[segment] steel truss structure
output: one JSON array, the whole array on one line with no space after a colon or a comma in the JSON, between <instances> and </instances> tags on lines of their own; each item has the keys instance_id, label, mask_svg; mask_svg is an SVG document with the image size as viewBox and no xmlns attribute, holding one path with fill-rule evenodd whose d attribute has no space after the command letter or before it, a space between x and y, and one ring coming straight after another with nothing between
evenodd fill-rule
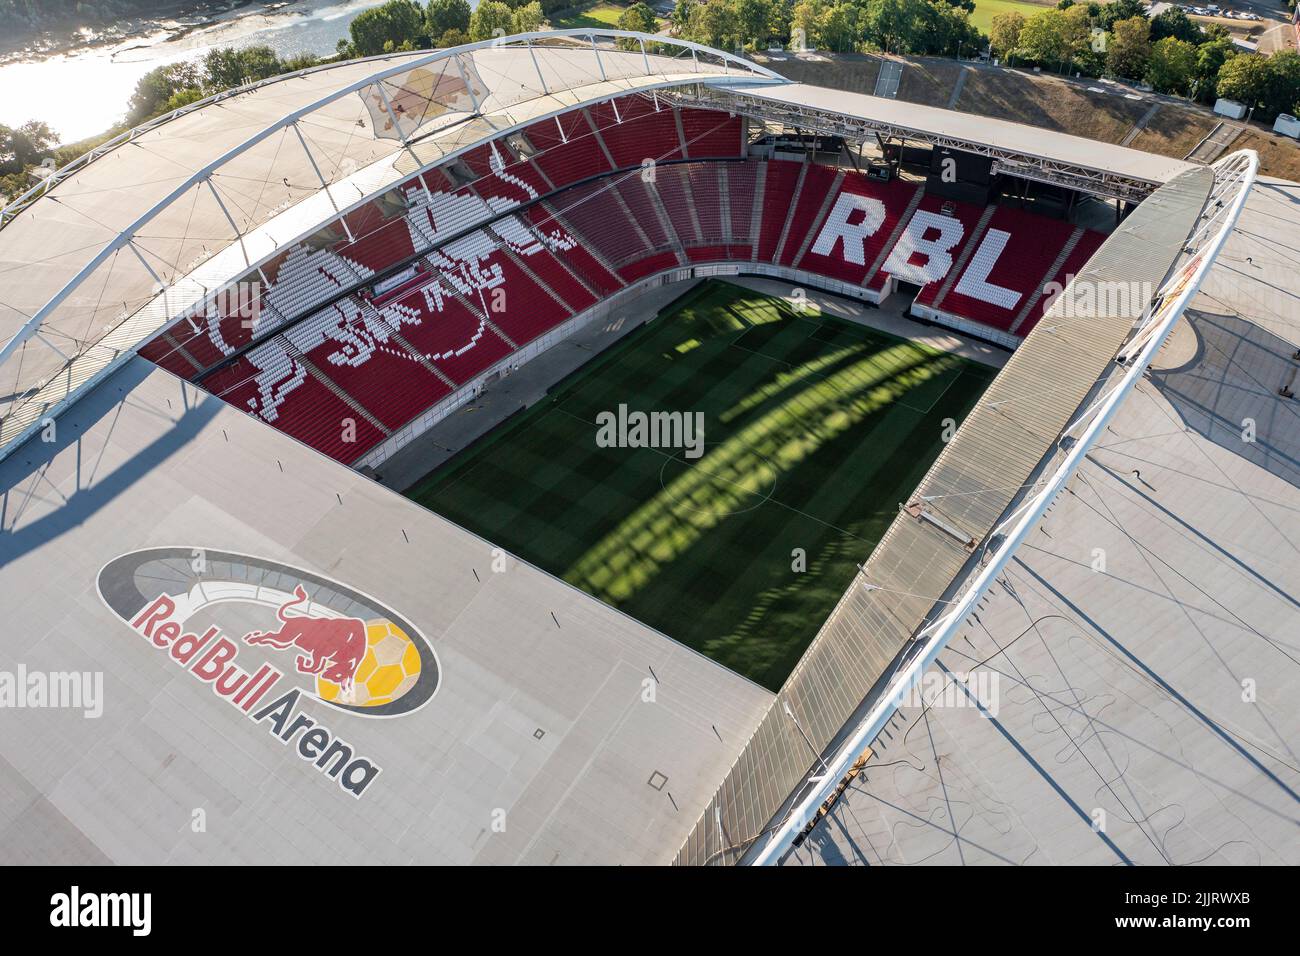
<instances>
[{"instance_id":1,"label":"steel truss structure","mask_svg":"<svg viewBox=\"0 0 1300 956\"><path fill-rule=\"evenodd\" d=\"M1022 152L1003 149L973 139L950 136L887 122L848 116L810 105L786 104L747 94L740 90L698 87L693 90L676 90L671 95L684 105L693 105L745 114L807 132L840 136L849 141L861 143L877 137L883 141L911 141L988 157L993 160L992 172L1078 191L1136 205L1163 183Z\"/></svg>"}]
</instances>

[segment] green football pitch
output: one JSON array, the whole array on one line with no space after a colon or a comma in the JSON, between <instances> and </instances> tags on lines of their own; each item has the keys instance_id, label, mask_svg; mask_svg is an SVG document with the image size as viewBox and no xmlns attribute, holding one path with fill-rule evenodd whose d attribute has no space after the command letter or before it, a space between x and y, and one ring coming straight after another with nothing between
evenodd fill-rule
<instances>
[{"instance_id":1,"label":"green football pitch","mask_svg":"<svg viewBox=\"0 0 1300 956\"><path fill-rule=\"evenodd\" d=\"M946 418L960 422L992 379L992 369L808 309L800 314L785 301L716 280L702 285L555 387L546 399L495 429L410 490L414 500L770 689L778 689L884 531L939 452ZM703 412L704 455L690 459L681 448L599 447L597 417L622 405L633 411Z\"/></svg>"}]
</instances>

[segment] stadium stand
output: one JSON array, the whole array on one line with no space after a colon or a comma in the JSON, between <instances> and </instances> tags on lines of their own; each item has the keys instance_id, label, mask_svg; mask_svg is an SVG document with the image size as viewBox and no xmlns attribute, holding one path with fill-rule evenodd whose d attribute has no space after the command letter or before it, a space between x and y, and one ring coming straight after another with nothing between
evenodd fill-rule
<instances>
[{"instance_id":1,"label":"stadium stand","mask_svg":"<svg viewBox=\"0 0 1300 956\"><path fill-rule=\"evenodd\" d=\"M363 309L355 299L349 298L318 312L277 338L277 344L287 344L286 352L304 357L316 376L335 384L387 429L398 427L450 391L452 387L437 376L400 342L397 330L372 309Z\"/></svg>"},{"instance_id":2,"label":"stadium stand","mask_svg":"<svg viewBox=\"0 0 1300 956\"><path fill-rule=\"evenodd\" d=\"M720 262L767 263L863 287L867 299L884 299L899 281L922 287L913 307L921 317L967 329L985 327L995 340L1012 343L1032 330L1049 302L1042 290L1079 270L1101 243L1101 235L1012 206L976 206L925 194L920 182L871 180L855 170L792 160L745 160L742 121L715 111L674 109L634 95L528 126L513 144L502 139L481 145L347 214L341 222L283 253L256 273L266 281L255 309L239 306L175 322L140 350L143 356L336 458L349 463L443 397L496 366L517 350L631 283L682 266ZM353 440L341 440L339 421L355 420ZM661 159L650 176L641 167L647 155Z\"/></svg>"},{"instance_id":3,"label":"stadium stand","mask_svg":"<svg viewBox=\"0 0 1300 956\"><path fill-rule=\"evenodd\" d=\"M1075 231L1072 225L1008 207L998 207L994 213L976 251L957 282L932 304L935 308L1004 331L1010 330L1026 300L1049 279L1048 271Z\"/></svg>"},{"instance_id":4,"label":"stadium stand","mask_svg":"<svg viewBox=\"0 0 1300 956\"><path fill-rule=\"evenodd\" d=\"M645 159L652 159L658 162L669 162L682 159L682 142L674 109L664 107L656 111L652 109L630 119L624 118L623 122L608 124L602 121L612 118L612 107L609 114L599 114L597 120L602 126L601 137L617 169L640 167ZM738 137L734 148L728 155L739 155L740 143ZM621 109L626 109L628 103L624 100L620 102ZM709 117L726 115L709 113Z\"/></svg>"},{"instance_id":5,"label":"stadium stand","mask_svg":"<svg viewBox=\"0 0 1300 956\"><path fill-rule=\"evenodd\" d=\"M383 314L390 325L400 324L402 337L444 376L459 386L468 382L512 351L512 347L491 328L480 314L454 293L441 278L432 277L422 285L407 292L384 308Z\"/></svg>"}]
</instances>

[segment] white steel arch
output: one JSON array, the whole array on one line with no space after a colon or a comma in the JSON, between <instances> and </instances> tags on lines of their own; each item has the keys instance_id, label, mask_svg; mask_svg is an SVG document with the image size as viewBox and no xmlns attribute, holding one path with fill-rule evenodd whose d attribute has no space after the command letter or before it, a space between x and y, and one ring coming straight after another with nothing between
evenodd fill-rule
<instances>
[{"instance_id":1,"label":"white steel arch","mask_svg":"<svg viewBox=\"0 0 1300 956\"><path fill-rule=\"evenodd\" d=\"M813 821L859 755L881 733L890 718L969 615L1062 490L1161 347L1197 291L1235 225L1255 179L1259 161L1256 152L1243 149L1214 163L1215 183L1193 235L1189 237L1182 256L1152 300L1132 336L1115 358L1125 370L1098 400L1078 414L1057 439L1057 448L1069 448L1062 461L989 536L991 560L978 570L945 613L915 635L912 655L901 667L849 737L822 763L823 771L809 776L794 806L745 861L757 865L775 865L790 848L794 839Z\"/></svg>"},{"instance_id":2,"label":"white steel arch","mask_svg":"<svg viewBox=\"0 0 1300 956\"><path fill-rule=\"evenodd\" d=\"M115 341L110 354L93 361L89 354L145 306L132 307L119 287L110 304L123 303L116 323L97 324L99 304L71 309L70 297L96 285L102 272L106 289L121 252L130 250L140 303L164 297L170 285L150 263L140 242L142 230L196 191L219 211L230 232L220 248L240 244L246 266L252 265L237 218L241 212L229 189L225 199L213 183L229 166L278 134L292 129L335 213L341 211L332 191L343 179L324 175L301 129L304 122L356 94L368 94L381 105L371 137L395 140L386 151L387 161L406 150L422 166L411 145L464 123L481 140L590 101L643 89L703 83L783 83L780 75L740 57L687 41L618 30L579 29L530 33L399 58L383 57L343 65L380 61L386 64L272 119L183 178L109 238L32 311L9 309L24 318L0 349L0 393L8 391L8 408L0 408L0 457L102 375L134 343ZM58 184L115 153L106 146L53 175L56 182L30 191L4 212L15 225L59 199ZM115 140L117 153L143 135L206 107L215 108L238 94L278 87L324 72L318 67L213 97L121 135ZM29 377L8 375L26 348L38 346L53 353L24 364L35 369ZM426 84L432 68L442 68L430 91L413 94L407 83L423 69ZM70 327L100 330L92 335L78 335L48 324L68 305ZM392 105L397 97L419 100L412 112ZM75 344L68 355L50 339L71 338ZM350 208L374 194L357 187L361 197L345 205ZM443 98L441 82L456 72ZM0 232L0 251L4 245L11 227Z\"/></svg>"}]
</instances>

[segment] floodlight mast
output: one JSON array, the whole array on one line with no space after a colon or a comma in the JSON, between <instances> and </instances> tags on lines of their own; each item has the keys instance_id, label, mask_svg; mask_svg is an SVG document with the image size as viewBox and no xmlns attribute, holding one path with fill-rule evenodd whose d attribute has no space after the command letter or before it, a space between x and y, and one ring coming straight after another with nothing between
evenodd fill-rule
<instances>
[{"instance_id":1,"label":"floodlight mast","mask_svg":"<svg viewBox=\"0 0 1300 956\"><path fill-rule=\"evenodd\" d=\"M1063 488L1163 344L1201 284L1234 227L1259 169L1257 153L1243 149L1214 163L1215 177L1236 184L1237 194L1227 207L1215 198L1220 190L1213 190L1202 211L1203 222L1185 248L1192 258L1166 279L1137 333L1145 342L1136 354L1124 347L1119 354L1129 360L1122 378L1104 399L1083 412L1064 432L1070 432L1091 414L1091 420L1046 484L1021 507L1021 514L1000 544L989 547L994 559L984 566L949 610L915 636L914 643L922 648L905 664L847 741L822 765L823 771L806 778L810 789L754 853L751 865L773 865L779 862L796 838L811 822L862 751L876 738L902 701L941 652ZM1198 251L1193 244L1216 219L1220 227Z\"/></svg>"}]
</instances>

